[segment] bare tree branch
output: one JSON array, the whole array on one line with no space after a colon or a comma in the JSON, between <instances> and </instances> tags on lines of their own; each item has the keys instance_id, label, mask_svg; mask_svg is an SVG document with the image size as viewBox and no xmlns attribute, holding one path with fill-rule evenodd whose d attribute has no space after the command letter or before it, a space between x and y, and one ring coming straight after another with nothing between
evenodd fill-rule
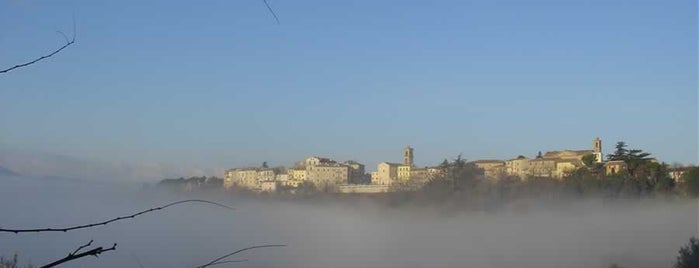
<instances>
[{"instance_id":1,"label":"bare tree branch","mask_svg":"<svg viewBox=\"0 0 699 268\"><path fill-rule=\"evenodd\" d=\"M78 253L78 252L84 248L91 246L92 242L94 241L92 240L91 239L88 243L79 247L73 252L70 254L68 255L74 255Z\"/></svg>"},{"instance_id":2,"label":"bare tree branch","mask_svg":"<svg viewBox=\"0 0 699 268\"><path fill-rule=\"evenodd\" d=\"M269 11L273 16L277 24L280 24L280 22L276 14L269 4L267 0L263 0L264 4L265 4Z\"/></svg>"},{"instance_id":3,"label":"bare tree branch","mask_svg":"<svg viewBox=\"0 0 699 268\"><path fill-rule=\"evenodd\" d=\"M79 251L90 246L93 242L92 240L86 244L81 246L73 252L69 254L65 257L59 260L58 260L46 265L40 267L45 268L58 266L60 264L78 259L89 256L93 256L97 257L101 254L108 251L116 250L117 243L114 243L112 247L108 248L99 247L80 253Z\"/></svg>"},{"instance_id":4,"label":"bare tree branch","mask_svg":"<svg viewBox=\"0 0 699 268\"><path fill-rule=\"evenodd\" d=\"M210 204L232 210L234 210L233 208L222 204L210 201L205 200L193 199L189 199L191 200L186 200L170 203L163 206L153 208L129 215L123 216L108 220L100 222L70 227L62 228L53 228L31 229L4 229L0 228L0 232L24 233L29 232L63 232L72 231L72 230L89 228L102 225L106 225L113 222L127 219L131 219L143 214L155 211L160 210L173 206L184 203L189 203L194 202Z\"/></svg>"},{"instance_id":5,"label":"bare tree branch","mask_svg":"<svg viewBox=\"0 0 699 268\"><path fill-rule=\"evenodd\" d=\"M240 259L242 260L237 260L223 261L217 262L210 265L209 266L209 267L223 264L234 263L246 262L249 260L245 259Z\"/></svg>"},{"instance_id":6,"label":"bare tree branch","mask_svg":"<svg viewBox=\"0 0 699 268\"><path fill-rule=\"evenodd\" d=\"M75 43L76 33L75 19L73 16L73 34L71 39L69 40L67 36L63 33L59 31L56 31L59 33L63 36L66 41L66 43L62 46L54 51L46 55L40 57L28 62L20 64L18 64L12 67L5 69L0 70L0 74L6 73L16 69L19 68L28 66L47 58L51 57L58 53L64 49Z\"/></svg>"},{"instance_id":7,"label":"bare tree branch","mask_svg":"<svg viewBox=\"0 0 699 268\"><path fill-rule=\"evenodd\" d=\"M203 268L207 267L224 263L224 261L223 260L238 253L250 250L259 248L280 247L284 247L287 245L279 244L281 245L277 245L271 244L273 245L266 245L252 246L244 248L220 257L206 264L196 267L199 268Z\"/></svg>"}]
</instances>

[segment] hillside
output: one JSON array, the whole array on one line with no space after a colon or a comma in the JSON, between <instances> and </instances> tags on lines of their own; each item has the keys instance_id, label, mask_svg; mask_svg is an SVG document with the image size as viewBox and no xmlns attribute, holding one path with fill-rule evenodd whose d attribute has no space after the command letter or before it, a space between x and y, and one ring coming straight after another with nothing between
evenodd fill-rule
<instances>
[{"instance_id":1,"label":"hillside","mask_svg":"<svg viewBox=\"0 0 699 268\"><path fill-rule=\"evenodd\" d=\"M7 168L0 166L0 176L18 176L19 174Z\"/></svg>"}]
</instances>

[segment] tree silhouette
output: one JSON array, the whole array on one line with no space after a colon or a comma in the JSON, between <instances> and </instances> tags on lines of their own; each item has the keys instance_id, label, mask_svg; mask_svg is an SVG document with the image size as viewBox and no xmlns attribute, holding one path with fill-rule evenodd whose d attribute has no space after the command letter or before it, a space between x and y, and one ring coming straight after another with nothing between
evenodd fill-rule
<instances>
[{"instance_id":1,"label":"tree silhouette","mask_svg":"<svg viewBox=\"0 0 699 268\"><path fill-rule=\"evenodd\" d=\"M29 66L43 60L51 57L57 54L66 48L74 44L76 37L76 29L75 18L73 18L73 32L72 37L70 40L63 32L59 31L56 32L64 37L66 43L62 46L48 54L39 57L27 62L15 65L11 67L4 69L0 70L0 74L7 73L16 69Z\"/></svg>"},{"instance_id":2,"label":"tree silhouette","mask_svg":"<svg viewBox=\"0 0 699 268\"><path fill-rule=\"evenodd\" d=\"M684 190L689 196L694 197L699 197L699 167L692 167L685 171L681 178L682 184Z\"/></svg>"},{"instance_id":3,"label":"tree silhouette","mask_svg":"<svg viewBox=\"0 0 699 268\"><path fill-rule=\"evenodd\" d=\"M161 210L177 205L187 203L202 203L221 207L233 210L231 207L218 203L210 201L195 199L174 202L161 206L145 210L132 214L118 217L108 220L99 222L91 223L69 227L59 228L44 228L22 229L0 229L0 232L6 232L18 234L21 233L56 232L66 232L76 230L96 227L106 225L113 222L120 221L128 219L132 219L138 216L156 211ZM86 244L79 247L74 251L63 258L40 267L54 267L61 264L82 258L92 256L98 257L97 256L105 252L116 250L116 243L114 243L112 247L106 248L102 247L98 247L83 251L82 250L91 246L93 241L92 240Z\"/></svg>"},{"instance_id":4,"label":"tree silhouette","mask_svg":"<svg viewBox=\"0 0 699 268\"><path fill-rule=\"evenodd\" d=\"M687 245L682 247L679 251L679 255L673 268L694 268L699 267L699 242L696 238L692 237Z\"/></svg>"}]
</instances>

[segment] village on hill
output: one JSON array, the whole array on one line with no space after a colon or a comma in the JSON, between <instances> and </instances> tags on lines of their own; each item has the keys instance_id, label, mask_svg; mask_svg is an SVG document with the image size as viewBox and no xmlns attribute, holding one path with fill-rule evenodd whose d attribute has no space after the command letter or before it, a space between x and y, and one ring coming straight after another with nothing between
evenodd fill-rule
<instances>
[{"instance_id":1,"label":"village on hill","mask_svg":"<svg viewBox=\"0 0 699 268\"><path fill-rule=\"evenodd\" d=\"M225 189L239 188L259 192L275 192L281 189L290 190L301 187L309 187L327 192L346 193L381 193L418 188L430 180L444 175L444 163L437 166L418 167L414 162L415 150L407 145L402 154L403 161L399 163L385 161L378 164L375 171L367 173L364 165L356 161L340 161L324 157L312 156L297 162L292 167L270 167L265 163L258 167L239 167L225 170L222 185ZM551 151L539 154L533 158L520 156L507 160L487 159L465 162L481 171L481 176L488 180L498 180L508 177L514 177L524 180L531 178L542 178L563 179L581 168L595 169L607 176L629 172L629 163L621 159L605 158L602 153L602 139L595 138L590 149ZM668 169L668 176L677 182L685 169ZM646 158L651 162L658 163L655 158Z\"/></svg>"}]
</instances>

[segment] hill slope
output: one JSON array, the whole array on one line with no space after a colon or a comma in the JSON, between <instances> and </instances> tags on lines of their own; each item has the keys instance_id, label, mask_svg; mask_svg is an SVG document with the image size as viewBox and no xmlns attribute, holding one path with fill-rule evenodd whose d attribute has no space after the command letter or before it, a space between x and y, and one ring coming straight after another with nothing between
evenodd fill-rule
<instances>
[{"instance_id":1,"label":"hill slope","mask_svg":"<svg viewBox=\"0 0 699 268\"><path fill-rule=\"evenodd\" d=\"M0 176L18 176L19 174L9 169L5 168L1 166L0 167Z\"/></svg>"}]
</instances>

